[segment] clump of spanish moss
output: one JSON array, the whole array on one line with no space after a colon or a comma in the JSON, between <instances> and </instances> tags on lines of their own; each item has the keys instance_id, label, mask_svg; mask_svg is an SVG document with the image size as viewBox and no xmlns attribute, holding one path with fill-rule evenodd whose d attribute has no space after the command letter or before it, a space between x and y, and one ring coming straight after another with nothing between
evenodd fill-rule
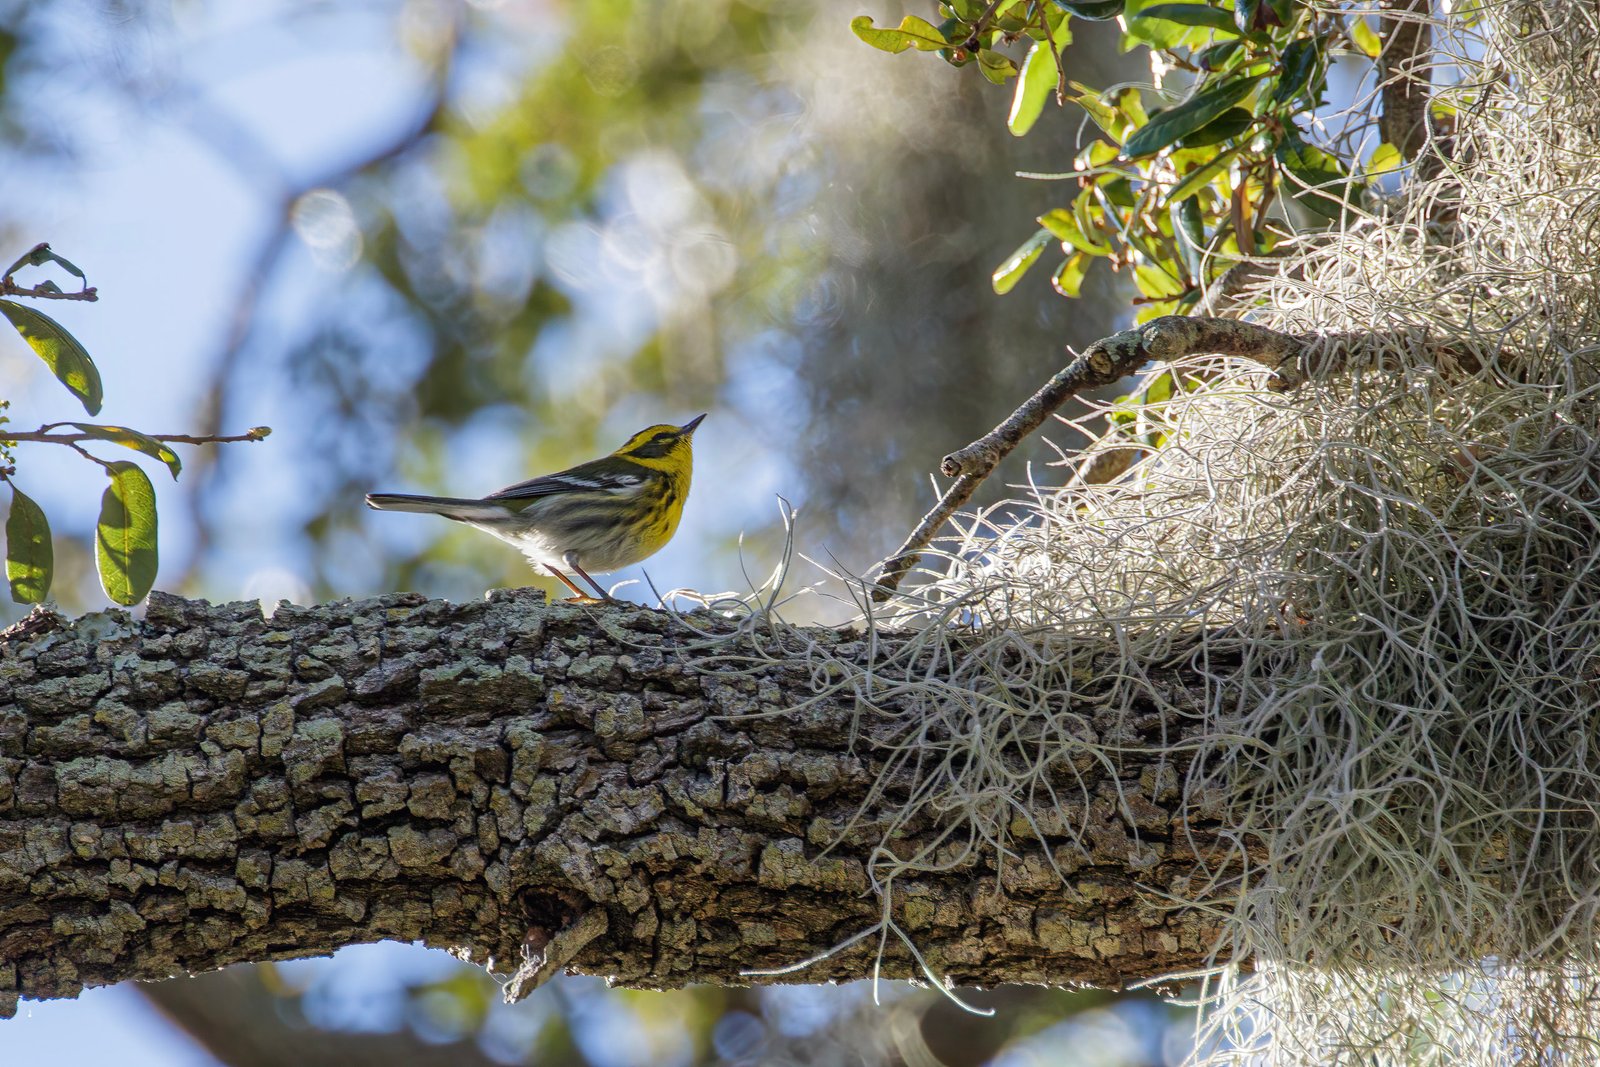
<instances>
[{"instance_id":1,"label":"clump of spanish moss","mask_svg":"<svg viewBox=\"0 0 1600 1067\"><path fill-rule=\"evenodd\" d=\"M1019 808L1055 807L1070 826L1073 799L1048 793L1046 767L1065 745L1084 745L1069 708L1075 699L1118 708L1153 701L1184 721L1185 791L1218 798L1240 849L1228 861L1228 942L1205 977L1198 1058L1215 1063L1593 1064L1600 1046L1600 289L1600 12L1591 3L1512 3L1434 23L1434 100L1456 112L1393 195L1354 206L1338 229L1300 236L1237 304L1251 320L1282 331L1368 337L1308 360L1298 389L1275 393L1259 366L1208 357L1165 368L1172 391L1132 412L1126 403L1094 450L1127 448L1130 413L1148 449L1113 483L1036 485L1004 508L973 516L877 624L917 635L870 669L834 662L818 684L917 695L903 740L923 778L905 817L931 811L965 826L971 847L1028 847L1007 836ZM882 852L875 879L880 888L935 861ZM1155 681L1177 663L1200 681L1181 701ZM1020 730L1034 741L1035 767L999 755ZM1354 115L1343 136L1376 138L1372 116Z\"/></svg>"}]
</instances>

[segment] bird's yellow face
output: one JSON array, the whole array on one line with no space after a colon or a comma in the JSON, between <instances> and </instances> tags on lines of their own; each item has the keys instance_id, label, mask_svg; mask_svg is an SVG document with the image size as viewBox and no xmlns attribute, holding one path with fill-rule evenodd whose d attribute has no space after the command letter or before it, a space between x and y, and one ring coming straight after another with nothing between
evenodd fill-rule
<instances>
[{"instance_id":1,"label":"bird's yellow face","mask_svg":"<svg viewBox=\"0 0 1600 1067\"><path fill-rule=\"evenodd\" d=\"M635 434L613 454L675 477L686 475L692 466L692 434L706 415L701 414L682 426L663 424L651 426Z\"/></svg>"}]
</instances>

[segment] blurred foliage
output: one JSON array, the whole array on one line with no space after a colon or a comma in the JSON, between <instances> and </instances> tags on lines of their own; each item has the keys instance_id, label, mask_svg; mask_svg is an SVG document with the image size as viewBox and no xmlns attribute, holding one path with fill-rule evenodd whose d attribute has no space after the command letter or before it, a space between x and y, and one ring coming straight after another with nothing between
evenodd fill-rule
<instances>
[{"instance_id":1,"label":"blurred foliage","mask_svg":"<svg viewBox=\"0 0 1600 1067\"><path fill-rule=\"evenodd\" d=\"M263 1067L289 1061L300 1067L358 1067L364 1063L538 1064L553 1067L689 1067L693 1065L860 1065L864 1067L974 1067L991 1062L1159 1066L1181 1055L1191 1022L1186 1012L1146 996L1026 987L960 991L962 999L994 1010L992 1017L975 1017L935 991L894 983L860 982L842 986L739 988L696 987L667 993L609 989L597 978L559 978L519 1005L504 1005L497 985L481 971L464 967L400 968L358 963L348 951L326 966L260 964L142 987L162 1010L193 1033L213 1057L235 1067ZM393 952L371 948L354 951L378 958Z\"/></svg>"},{"instance_id":2,"label":"blurred foliage","mask_svg":"<svg viewBox=\"0 0 1600 1067\"><path fill-rule=\"evenodd\" d=\"M412 140L328 187L305 190L286 217L295 226L311 197L334 203L352 222L359 257L295 346L287 370L312 435L301 506L319 597L348 590L346 563L369 543L372 519L350 504L396 477L425 492L474 493L611 450L634 425L712 409L708 429L742 445L736 458L702 454L691 512L711 501L708 583L735 578L738 542L768 558L778 530L773 491L799 502L806 546L863 573L929 499L914 473L987 426L1058 363L1061 340L1109 333L1113 310L1041 308L1029 316L995 304L979 286L1018 203L1046 204L1048 186L1018 186L1010 172L1046 158L1048 146L1019 148L991 122L981 93L932 93L927 73L862 66L839 6L780 0L702 4L613 1L565 5L535 39L543 52L487 105L451 92L504 22L469 11L421 46L442 91ZM378 584L439 594L539 580L518 557L441 527L428 543L399 547ZM461 467L456 458L491 434L514 460L500 476ZM223 412L253 394L248 359L237 359L219 384ZM863 96L864 78L889 82ZM1082 64L1100 72L1104 54Z\"/></svg>"}]
</instances>

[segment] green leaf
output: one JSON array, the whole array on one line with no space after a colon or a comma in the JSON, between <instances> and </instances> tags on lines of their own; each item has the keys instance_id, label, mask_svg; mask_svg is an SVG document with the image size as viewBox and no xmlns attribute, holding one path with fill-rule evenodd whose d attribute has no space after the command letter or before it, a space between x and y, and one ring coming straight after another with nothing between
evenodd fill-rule
<instances>
[{"instance_id":1,"label":"green leaf","mask_svg":"<svg viewBox=\"0 0 1600 1067\"><path fill-rule=\"evenodd\" d=\"M1182 201L1172 202L1169 210L1180 260L1189 281L1194 284L1204 284L1204 249L1206 244L1204 220L1199 200L1195 198L1188 198Z\"/></svg>"},{"instance_id":2,"label":"green leaf","mask_svg":"<svg viewBox=\"0 0 1600 1067\"><path fill-rule=\"evenodd\" d=\"M46 516L37 504L13 484L13 500L6 526L7 555L6 568L12 600L18 603L29 604L42 602L48 594L53 574L53 546Z\"/></svg>"},{"instance_id":3,"label":"green leaf","mask_svg":"<svg viewBox=\"0 0 1600 1067\"><path fill-rule=\"evenodd\" d=\"M1194 196L1198 193L1214 178L1229 166L1234 157L1243 152L1243 146L1237 146L1227 150L1202 166L1186 175L1168 194L1168 202L1179 202Z\"/></svg>"},{"instance_id":4,"label":"green leaf","mask_svg":"<svg viewBox=\"0 0 1600 1067\"><path fill-rule=\"evenodd\" d=\"M1329 218L1338 218L1348 206L1360 206L1363 190L1359 184L1351 182L1342 162L1334 156L1304 142L1297 132L1290 130L1277 148L1275 155L1280 167L1293 179L1285 184L1293 196L1304 206Z\"/></svg>"},{"instance_id":5,"label":"green leaf","mask_svg":"<svg viewBox=\"0 0 1600 1067\"><path fill-rule=\"evenodd\" d=\"M1271 97L1273 103L1280 104L1289 102L1302 92L1307 86L1317 65L1318 53L1316 41L1311 38L1301 38L1290 43L1284 51L1278 82Z\"/></svg>"},{"instance_id":6,"label":"green leaf","mask_svg":"<svg viewBox=\"0 0 1600 1067\"><path fill-rule=\"evenodd\" d=\"M1293 9L1295 0L1268 0L1269 6L1281 26L1289 26L1293 20Z\"/></svg>"},{"instance_id":7,"label":"green leaf","mask_svg":"<svg viewBox=\"0 0 1600 1067\"><path fill-rule=\"evenodd\" d=\"M1116 93L1112 98L1118 111L1126 116L1132 128L1136 129L1148 124L1149 117L1144 107L1141 92L1137 87L1129 86Z\"/></svg>"},{"instance_id":8,"label":"green leaf","mask_svg":"<svg viewBox=\"0 0 1600 1067\"><path fill-rule=\"evenodd\" d=\"M5 271L3 276L9 278L17 271L27 266L40 266L47 262L54 262L68 272L86 283L86 277L83 271L74 264L52 251L48 243L40 243L20 257ZM54 291L61 291L53 286Z\"/></svg>"},{"instance_id":9,"label":"green leaf","mask_svg":"<svg viewBox=\"0 0 1600 1067\"><path fill-rule=\"evenodd\" d=\"M1147 380L1140 396L1141 403L1146 406L1162 404L1170 400L1176 391L1176 377L1171 367L1157 373Z\"/></svg>"},{"instance_id":10,"label":"green leaf","mask_svg":"<svg viewBox=\"0 0 1600 1067\"><path fill-rule=\"evenodd\" d=\"M1073 214L1078 226L1086 241L1093 242L1097 233L1103 229L1115 231L1119 228L1117 224L1108 221L1106 212L1100 201L1098 186L1091 186L1080 191L1073 204ZM1109 247L1106 251L1092 253L1102 255L1110 253ZM1103 226L1095 226L1097 219ZM1093 252L1093 248L1084 250Z\"/></svg>"},{"instance_id":11,"label":"green leaf","mask_svg":"<svg viewBox=\"0 0 1600 1067\"><path fill-rule=\"evenodd\" d=\"M1151 299L1158 299L1175 297L1181 294L1185 287L1172 270L1164 264L1146 264L1135 267L1134 274L1135 286L1142 295Z\"/></svg>"},{"instance_id":12,"label":"green leaf","mask_svg":"<svg viewBox=\"0 0 1600 1067\"><path fill-rule=\"evenodd\" d=\"M1224 69L1228 61L1239 49L1241 42L1239 38L1230 38L1207 47L1196 56L1195 63L1201 70L1212 72Z\"/></svg>"},{"instance_id":13,"label":"green leaf","mask_svg":"<svg viewBox=\"0 0 1600 1067\"><path fill-rule=\"evenodd\" d=\"M1017 74L1017 67L1009 57L992 49L984 48L979 50L978 59L981 73L994 84L1002 84L1011 77Z\"/></svg>"},{"instance_id":14,"label":"green leaf","mask_svg":"<svg viewBox=\"0 0 1600 1067\"><path fill-rule=\"evenodd\" d=\"M152 485L142 469L132 461L119 461L107 465L111 483L103 494L97 530L96 557L102 586L111 601L127 606L135 605L146 596L153 585L158 568L156 499Z\"/></svg>"},{"instance_id":15,"label":"green leaf","mask_svg":"<svg viewBox=\"0 0 1600 1067\"><path fill-rule=\"evenodd\" d=\"M851 20L850 27L857 37L871 46L893 54L897 54L913 47L923 51L933 51L950 47L951 43L938 28L918 17L909 15L904 17L897 29L886 29L875 27L873 19L869 16L857 16Z\"/></svg>"},{"instance_id":16,"label":"green leaf","mask_svg":"<svg viewBox=\"0 0 1600 1067\"><path fill-rule=\"evenodd\" d=\"M118 444L159 460L166 464L175 481L182 469L181 459L169 446L140 432L122 426L91 424L73 422L68 424L96 439Z\"/></svg>"},{"instance_id":17,"label":"green leaf","mask_svg":"<svg viewBox=\"0 0 1600 1067\"><path fill-rule=\"evenodd\" d=\"M1063 262L1052 277L1052 284L1056 291L1069 298L1077 298L1080 294L1082 285L1092 260L1090 256L1080 251L1076 253Z\"/></svg>"},{"instance_id":18,"label":"green leaf","mask_svg":"<svg viewBox=\"0 0 1600 1067\"><path fill-rule=\"evenodd\" d=\"M1136 20L1158 19L1186 26L1206 28L1236 35L1239 31L1230 12L1201 3L1161 3L1142 8L1136 15Z\"/></svg>"},{"instance_id":19,"label":"green leaf","mask_svg":"<svg viewBox=\"0 0 1600 1067\"><path fill-rule=\"evenodd\" d=\"M1058 7L1077 17L1093 21L1103 21L1113 19L1120 15L1124 8L1124 0L1052 0Z\"/></svg>"},{"instance_id":20,"label":"green leaf","mask_svg":"<svg viewBox=\"0 0 1600 1067\"><path fill-rule=\"evenodd\" d=\"M1199 130L1250 95L1261 75L1237 79L1224 84L1205 87L1193 97L1152 117L1149 123L1133 134L1123 146L1123 157L1130 159L1154 154L1188 134Z\"/></svg>"},{"instance_id":21,"label":"green leaf","mask_svg":"<svg viewBox=\"0 0 1600 1067\"><path fill-rule=\"evenodd\" d=\"M1353 18L1350 27L1350 35L1353 42L1360 51L1370 58L1377 58L1382 50L1382 43L1377 34L1365 18L1358 15Z\"/></svg>"},{"instance_id":22,"label":"green leaf","mask_svg":"<svg viewBox=\"0 0 1600 1067\"><path fill-rule=\"evenodd\" d=\"M1046 101L1056 88L1060 70L1057 56L1053 48L1044 41L1033 45L1026 58L1017 83L1007 124L1012 136L1021 137L1028 132L1040 116Z\"/></svg>"},{"instance_id":23,"label":"green leaf","mask_svg":"<svg viewBox=\"0 0 1600 1067\"><path fill-rule=\"evenodd\" d=\"M993 273L992 284L994 291L998 294L1003 295L1011 291L1031 266L1038 260L1045 248L1052 241L1052 234L1047 230L1041 229L1007 258Z\"/></svg>"},{"instance_id":24,"label":"green leaf","mask_svg":"<svg viewBox=\"0 0 1600 1067\"><path fill-rule=\"evenodd\" d=\"M1074 214L1064 208L1056 208L1038 217L1037 221L1058 240L1080 252L1096 256L1109 255L1113 250L1110 244L1096 241L1081 229Z\"/></svg>"},{"instance_id":25,"label":"green leaf","mask_svg":"<svg viewBox=\"0 0 1600 1067\"><path fill-rule=\"evenodd\" d=\"M1397 147L1388 142L1383 142L1375 149L1366 166L1367 174L1376 175L1398 170L1404 166L1405 160Z\"/></svg>"},{"instance_id":26,"label":"green leaf","mask_svg":"<svg viewBox=\"0 0 1600 1067\"><path fill-rule=\"evenodd\" d=\"M1234 25L1240 33L1249 33L1255 28L1262 0L1234 0Z\"/></svg>"},{"instance_id":27,"label":"green leaf","mask_svg":"<svg viewBox=\"0 0 1600 1067\"><path fill-rule=\"evenodd\" d=\"M30 307L7 300L0 300L0 310L62 383L78 398L90 415L99 413L103 399L103 387L98 370L86 351L72 335L52 319Z\"/></svg>"},{"instance_id":28,"label":"green leaf","mask_svg":"<svg viewBox=\"0 0 1600 1067\"><path fill-rule=\"evenodd\" d=\"M1210 146L1237 136L1250 127L1254 121L1254 117L1249 110L1242 108L1231 108L1198 130L1179 139L1176 143L1179 148L1190 149Z\"/></svg>"},{"instance_id":29,"label":"green leaf","mask_svg":"<svg viewBox=\"0 0 1600 1067\"><path fill-rule=\"evenodd\" d=\"M1213 32L1219 29L1231 36L1237 35L1228 12L1202 2L1182 3L1149 3L1145 0L1126 0L1122 21L1127 29L1127 37L1144 43L1156 49L1172 49L1180 47L1200 48L1211 41ZM1189 8L1189 12L1168 12L1164 9ZM1147 11L1155 11L1155 17L1144 17ZM1217 15L1204 14L1209 10Z\"/></svg>"},{"instance_id":30,"label":"green leaf","mask_svg":"<svg viewBox=\"0 0 1600 1067\"><path fill-rule=\"evenodd\" d=\"M1074 81L1069 83L1080 94L1071 98L1082 107L1102 130L1119 143L1128 131L1128 118L1117 108L1105 101L1100 93L1079 82Z\"/></svg>"}]
</instances>

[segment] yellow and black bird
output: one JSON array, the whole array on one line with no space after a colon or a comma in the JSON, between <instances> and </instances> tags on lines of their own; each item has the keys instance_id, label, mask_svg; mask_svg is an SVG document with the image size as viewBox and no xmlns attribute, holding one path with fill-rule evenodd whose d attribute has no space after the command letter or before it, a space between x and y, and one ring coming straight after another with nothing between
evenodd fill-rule
<instances>
[{"instance_id":1,"label":"yellow and black bird","mask_svg":"<svg viewBox=\"0 0 1600 1067\"><path fill-rule=\"evenodd\" d=\"M705 416L701 415L680 426L660 424L639 431L611 455L507 487L481 499L376 493L367 495L366 502L373 509L436 514L482 529L520 549L535 566L543 567L566 585L579 599L591 599L563 572L572 571L589 583L600 599L611 599L588 572L609 572L640 562L665 546L677 528L690 487L692 467L692 435Z\"/></svg>"}]
</instances>

